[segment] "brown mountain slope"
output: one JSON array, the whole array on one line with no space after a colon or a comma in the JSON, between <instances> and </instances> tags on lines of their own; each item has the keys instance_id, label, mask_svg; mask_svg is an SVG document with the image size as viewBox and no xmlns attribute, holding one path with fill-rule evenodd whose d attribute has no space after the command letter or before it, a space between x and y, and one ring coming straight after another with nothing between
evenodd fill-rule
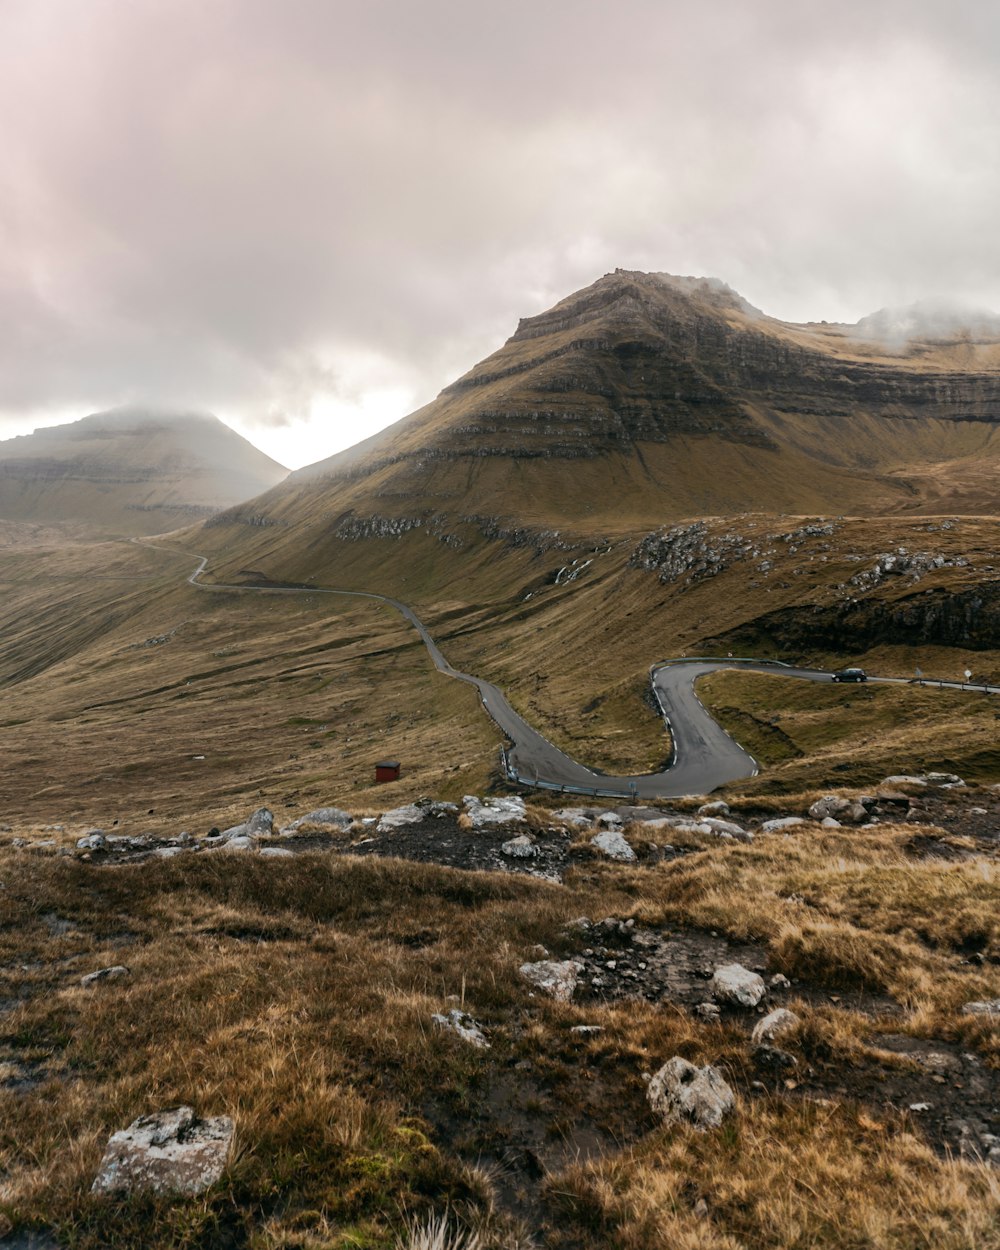
<instances>
[{"instance_id":1,"label":"brown mountain slope","mask_svg":"<svg viewBox=\"0 0 1000 1250\"><path fill-rule=\"evenodd\" d=\"M216 418L197 414L158 414L136 409L121 409L93 415L71 424L44 429L0 443L0 519L11 522L47 525L63 523L76 532L92 535L148 534L173 529L267 490L283 479L287 471Z\"/></svg>"},{"instance_id":2,"label":"brown mountain slope","mask_svg":"<svg viewBox=\"0 0 1000 1250\"><path fill-rule=\"evenodd\" d=\"M912 320L910 340L862 338L899 324L882 313L856 326L785 323L766 316L717 281L616 271L536 317L526 319L502 348L445 389L434 402L358 446L293 475L274 492L216 518L204 541L214 554L230 553L233 565L270 562L281 575L315 576L344 557L341 540L389 536L421 526L452 547L467 540L469 525L486 534L520 528L560 531L594 538L639 532L670 520L751 511L877 515L902 511L984 513L994 510L993 469L1000 454L1000 335L982 323L973 334L948 326L934 338L929 318Z\"/></svg>"}]
</instances>

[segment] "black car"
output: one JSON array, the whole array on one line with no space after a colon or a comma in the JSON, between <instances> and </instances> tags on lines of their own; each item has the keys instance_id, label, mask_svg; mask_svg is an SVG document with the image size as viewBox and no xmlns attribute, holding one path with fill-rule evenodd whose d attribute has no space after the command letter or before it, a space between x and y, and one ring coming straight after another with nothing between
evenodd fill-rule
<instances>
[{"instance_id":1,"label":"black car","mask_svg":"<svg viewBox=\"0 0 1000 1250\"><path fill-rule=\"evenodd\" d=\"M863 669L856 667L849 667L832 674L832 680L836 682L863 682L867 681L867 675Z\"/></svg>"}]
</instances>

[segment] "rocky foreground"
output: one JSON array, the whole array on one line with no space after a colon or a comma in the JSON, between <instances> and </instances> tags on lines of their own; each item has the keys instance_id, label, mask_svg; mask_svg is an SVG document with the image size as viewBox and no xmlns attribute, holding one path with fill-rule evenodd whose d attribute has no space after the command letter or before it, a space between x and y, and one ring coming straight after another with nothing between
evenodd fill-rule
<instances>
[{"instance_id":1,"label":"rocky foreground","mask_svg":"<svg viewBox=\"0 0 1000 1250\"><path fill-rule=\"evenodd\" d=\"M7 828L0 843L0 907L5 909L0 1104L11 1144L0 1206L10 1230L45 1230L41 1246L128 1244L129 1222L142 1218L152 1246L174 1245L167 1213L202 1204L186 1245L350 1245L333 1237L364 1226L363 1245L425 1244L400 1232L399 1212L444 1219L497 1247L793 1245L792 1225L811 1229L808 1245L837 1247L825 1214L836 1206L836 1168L854 1171L866 1197L838 1217L858 1243L888 1250L922 1243L911 1239L920 1204L932 1207L942 1246L994 1246L984 1230L1000 1226L1000 942L997 935L996 857L1000 850L1000 791L967 785L955 774L894 775L868 793L804 795L779 810L748 798L667 806L540 806L520 796L421 799L376 813L319 807L278 827L268 807L229 827L171 835L51 827ZM692 1187L672 1201L669 1221L648 1195L677 1175ZM859 1242L862 1226L882 1220L884 1234ZM977 1240L948 1239L967 1217ZM801 1193L820 1194L818 1205L801 1209Z\"/></svg>"}]
</instances>

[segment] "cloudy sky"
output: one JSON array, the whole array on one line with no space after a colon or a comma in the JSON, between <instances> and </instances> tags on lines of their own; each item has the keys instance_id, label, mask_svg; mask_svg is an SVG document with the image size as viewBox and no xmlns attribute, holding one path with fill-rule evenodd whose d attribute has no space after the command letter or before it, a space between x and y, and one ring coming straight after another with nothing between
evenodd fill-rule
<instances>
[{"instance_id":1,"label":"cloudy sky","mask_svg":"<svg viewBox=\"0 0 1000 1250\"><path fill-rule=\"evenodd\" d=\"M789 319L855 319L882 306L940 297L1000 310L1000 8L980 0L704 0L268 0L0 0L0 438L129 401L213 411L290 467L321 458L411 410L508 337L520 316L535 313L616 266L721 277L765 311Z\"/></svg>"}]
</instances>

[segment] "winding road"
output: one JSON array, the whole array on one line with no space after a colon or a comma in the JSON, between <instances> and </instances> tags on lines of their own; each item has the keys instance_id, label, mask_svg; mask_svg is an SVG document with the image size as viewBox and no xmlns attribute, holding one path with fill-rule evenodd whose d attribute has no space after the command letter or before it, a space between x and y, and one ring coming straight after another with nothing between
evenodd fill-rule
<instances>
[{"instance_id":1,"label":"winding road","mask_svg":"<svg viewBox=\"0 0 1000 1250\"><path fill-rule=\"evenodd\" d=\"M503 755L509 781L579 795L651 800L708 794L719 786L758 774L758 763L715 721L696 695L696 679L720 669L736 669L817 682L831 682L831 672L795 667L780 662L738 658L679 658L652 665L651 676L653 691L671 735L673 751L669 766L660 772L630 776L607 775L587 768L557 748L520 717L497 685L454 668L443 655L428 630L410 606L391 597L372 592L201 582L209 558L136 539L131 542L175 555L195 555L197 566L186 581L203 591L322 595L371 599L394 608L417 630L439 672L477 687L485 709L510 742ZM998 694L1000 687L933 680L926 685ZM909 684L909 678L868 677L870 683Z\"/></svg>"}]
</instances>

